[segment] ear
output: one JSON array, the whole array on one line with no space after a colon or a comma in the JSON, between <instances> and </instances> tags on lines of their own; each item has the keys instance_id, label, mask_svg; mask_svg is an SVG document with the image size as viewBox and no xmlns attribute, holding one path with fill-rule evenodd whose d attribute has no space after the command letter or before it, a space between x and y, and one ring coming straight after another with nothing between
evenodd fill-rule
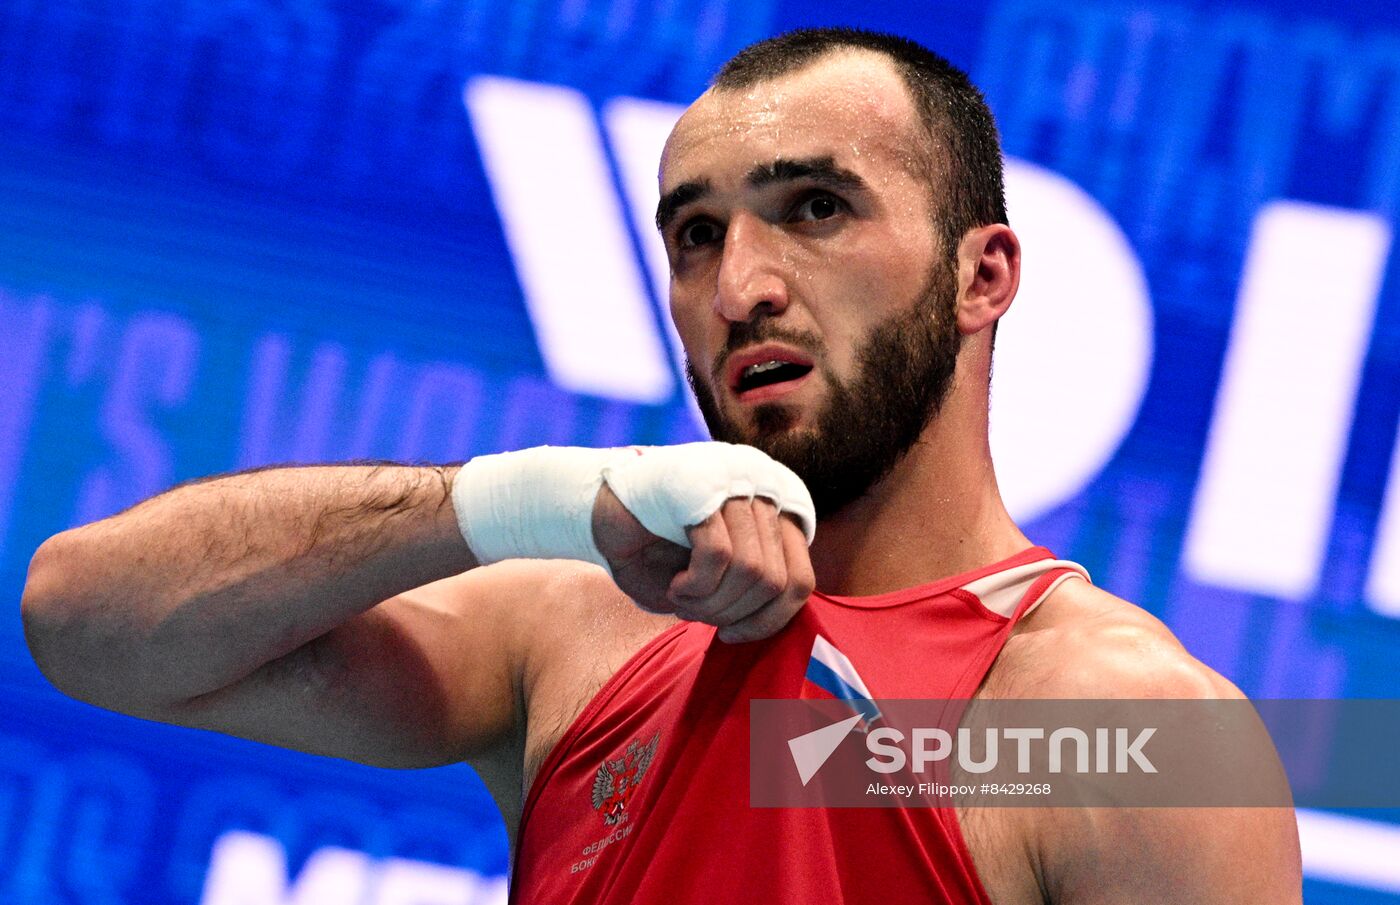
<instances>
[{"instance_id":1,"label":"ear","mask_svg":"<svg viewBox=\"0 0 1400 905\"><path fill-rule=\"evenodd\" d=\"M1003 224L993 224L969 230L964 236L958 248L958 279L957 324L960 334L971 335L978 333L996 322L1008 309L1018 289L1020 273L1020 251L1019 240L1011 229Z\"/></svg>"}]
</instances>

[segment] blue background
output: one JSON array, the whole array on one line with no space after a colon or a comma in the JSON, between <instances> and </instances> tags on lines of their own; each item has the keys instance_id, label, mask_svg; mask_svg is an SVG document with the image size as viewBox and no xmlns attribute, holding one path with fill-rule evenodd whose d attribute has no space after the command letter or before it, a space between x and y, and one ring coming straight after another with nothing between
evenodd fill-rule
<instances>
[{"instance_id":1,"label":"blue background","mask_svg":"<svg viewBox=\"0 0 1400 905\"><path fill-rule=\"evenodd\" d=\"M1337 412L1351 427L1320 591L1301 603L1199 585L1180 564L1251 224L1261 205L1281 197L1395 217L1400 185L1400 7L1378 0L1325 9L1292 0L1218 3L870 2L857 14L830 0L673 0L663 3L507 0L148 2L144 0L2 0L0 29L0 584L17 604L29 556L50 533L110 513L187 478L270 462L373 457L440 461L540 443L661 443L697 435L683 398L656 405L574 395L550 383L460 92L479 73L571 86L599 105L619 95L688 103L724 58L750 41L797 25L854 24L906 33L945 54L982 84L1004 130L1006 152L1070 177L1115 216L1139 256L1151 287L1157 349L1147 395L1123 446L1085 491L1027 526L1029 535L1087 566L1099 583L1161 615L1194 651L1254 696L1400 697L1400 623L1369 610L1362 594L1400 411L1400 297L1385 282L1354 412ZM214 838L234 827L267 834L286 845L293 871L316 848L332 845L501 873L507 858L495 811L468 768L388 773L114 716L61 698L36 674L13 605L0 620L0 898L5 903L196 903ZM1309 903L1400 903L1394 895L1310 879Z\"/></svg>"}]
</instances>

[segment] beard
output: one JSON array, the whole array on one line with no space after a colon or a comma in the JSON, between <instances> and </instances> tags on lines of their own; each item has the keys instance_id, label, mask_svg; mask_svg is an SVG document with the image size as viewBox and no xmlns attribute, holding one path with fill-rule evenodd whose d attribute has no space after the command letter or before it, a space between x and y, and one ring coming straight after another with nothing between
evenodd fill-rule
<instances>
[{"instance_id":1,"label":"beard","mask_svg":"<svg viewBox=\"0 0 1400 905\"><path fill-rule=\"evenodd\" d=\"M956 286L949 261L936 262L912 307L875 325L857 350L855 375L843 382L824 363L820 341L814 334L784 330L769 317L732 325L725 352L718 357L713 373L722 374L722 362L732 352L760 341L784 341L813 355L830 391L811 428L797 429L798 411L781 403L755 405L749 425L728 418L689 360L686 373L707 426L713 439L754 446L793 470L811 491L819 519L830 516L854 502L888 474L909 451L941 407L952 385L961 338L956 326Z\"/></svg>"}]
</instances>

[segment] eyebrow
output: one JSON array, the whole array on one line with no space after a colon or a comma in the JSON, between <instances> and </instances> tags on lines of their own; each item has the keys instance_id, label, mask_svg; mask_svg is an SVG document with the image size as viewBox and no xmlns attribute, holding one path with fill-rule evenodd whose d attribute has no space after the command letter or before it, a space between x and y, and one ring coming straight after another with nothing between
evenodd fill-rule
<instances>
[{"instance_id":1,"label":"eyebrow","mask_svg":"<svg viewBox=\"0 0 1400 905\"><path fill-rule=\"evenodd\" d=\"M705 179L681 184L660 199L655 216L656 224L659 231L663 231L675 218L681 208L706 196L713 190L709 180Z\"/></svg>"},{"instance_id":2,"label":"eyebrow","mask_svg":"<svg viewBox=\"0 0 1400 905\"><path fill-rule=\"evenodd\" d=\"M851 191L864 191L868 183L853 171L837 166L831 155L817 157L796 159L778 158L770 163L757 165L748 172L745 182L756 188L777 183L801 180L809 180L823 186ZM673 221L681 208L703 198L712 192L712 185L708 178L681 184L661 198L656 211L656 226L662 232Z\"/></svg>"}]
</instances>

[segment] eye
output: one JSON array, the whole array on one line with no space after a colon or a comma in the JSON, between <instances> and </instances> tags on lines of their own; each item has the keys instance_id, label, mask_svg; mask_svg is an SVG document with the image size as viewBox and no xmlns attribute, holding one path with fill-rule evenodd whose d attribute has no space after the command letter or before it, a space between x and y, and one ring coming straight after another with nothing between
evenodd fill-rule
<instances>
[{"instance_id":1,"label":"eye","mask_svg":"<svg viewBox=\"0 0 1400 905\"><path fill-rule=\"evenodd\" d=\"M701 246L717 241L722 235L719 226L713 221L706 219L697 219L685 223L677 233L677 244L683 248L689 248Z\"/></svg>"},{"instance_id":2,"label":"eye","mask_svg":"<svg viewBox=\"0 0 1400 905\"><path fill-rule=\"evenodd\" d=\"M789 217L790 221L812 222L826 220L835 216L843 210L845 204L839 198L824 192L812 194L802 200Z\"/></svg>"}]
</instances>

